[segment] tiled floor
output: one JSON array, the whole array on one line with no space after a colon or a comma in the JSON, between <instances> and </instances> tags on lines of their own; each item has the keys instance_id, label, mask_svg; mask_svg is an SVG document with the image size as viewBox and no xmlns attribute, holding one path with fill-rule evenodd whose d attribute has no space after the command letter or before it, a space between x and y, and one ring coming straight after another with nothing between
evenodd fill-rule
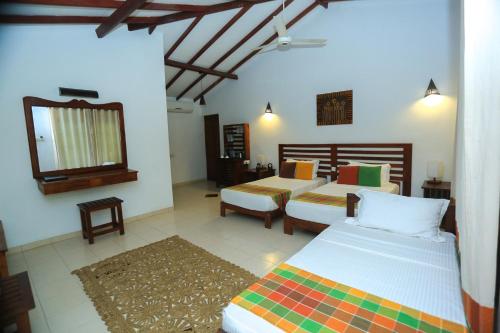
<instances>
[{"instance_id":1,"label":"tiled floor","mask_svg":"<svg viewBox=\"0 0 500 333\"><path fill-rule=\"evenodd\" d=\"M74 238L8 256L9 271L15 273L28 270L35 296L36 308L30 312L30 316L33 332L73 333L82 332L107 332L106 327L83 290L79 279L69 273L74 269L85 266L116 254L157 241L176 234L227 260L247 269L257 275L261 276L292 255L312 239L314 235L297 231L293 237L283 234L282 219L275 219L272 230L265 229L261 220L228 212L226 219L219 216L219 198L205 198L205 194L216 191L213 184L204 182L174 187L175 211L155 216L137 222L126 224L126 235L110 234L98 237L92 246L80 238Z\"/></svg>"}]
</instances>

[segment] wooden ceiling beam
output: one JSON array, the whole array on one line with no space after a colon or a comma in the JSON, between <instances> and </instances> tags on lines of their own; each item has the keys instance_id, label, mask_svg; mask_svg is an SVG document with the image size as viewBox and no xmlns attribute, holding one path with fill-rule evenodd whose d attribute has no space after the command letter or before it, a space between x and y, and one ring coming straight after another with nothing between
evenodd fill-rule
<instances>
[{"instance_id":1,"label":"wooden ceiling beam","mask_svg":"<svg viewBox=\"0 0 500 333\"><path fill-rule=\"evenodd\" d=\"M279 5L277 9L275 10L263 20L248 33L237 43L229 50L210 66L210 69L214 69L218 66L223 62L243 45L265 26L272 21L273 17L279 14L283 10L283 6ZM181 98L202 80L206 75L202 74L182 91L177 97L177 101ZM285 0L285 7L289 6L294 0Z\"/></svg>"},{"instance_id":2,"label":"wooden ceiling beam","mask_svg":"<svg viewBox=\"0 0 500 333\"><path fill-rule=\"evenodd\" d=\"M196 26L201 20L203 17L203 15L199 15L201 16L196 17L186 30L183 33L170 48L166 53L164 56L164 60L167 61L173 53L180 45Z\"/></svg>"},{"instance_id":3,"label":"wooden ceiling beam","mask_svg":"<svg viewBox=\"0 0 500 333\"><path fill-rule=\"evenodd\" d=\"M26 4L41 5L59 6L80 7L101 8L118 9L123 3L123 1L115 0L5 0L5 2ZM206 11L211 6L205 5L170 4L162 3L146 2L139 8L142 10L171 11L202 12Z\"/></svg>"},{"instance_id":4,"label":"wooden ceiling beam","mask_svg":"<svg viewBox=\"0 0 500 333\"><path fill-rule=\"evenodd\" d=\"M168 59L166 60L165 61L165 65L168 66L179 68L186 70L193 71L200 73L217 76L229 79L237 80L238 76L234 74L224 72L211 69L198 66L192 64L184 63Z\"/></svg>"},{"instance_id":5,"label":"wooden ceiling beam","mask_svg":"<svg viewBox=\"0 0 500 333\"><path fill-rule=\"evenodd\" d=\"M0 24L102 24L109 18L105 16L65 16L43 15L0 15ZM148 24L152 23L157 19L154 17L128 17L123 23L144 24Z\"/></svg>"},{"instance_id":6,"label":"wooden ceiling beam","mask_svg":"<svg viewBox=\"0 0 500 333\"><path fill-rule=\"evenodd\" d=\"M180 12L158 17L156 22L152 25L142 24L129 24L127 28L131 31L143 29L174 22L187 19L193 18L199 15L199 13L188 12L182 11L184 12ZM274 0L258 0L250 2L239 0L233 0L233 1L212 5L207 6L208 8L202 14L211 14L225 11L253 5L271 1Z\"/></svg>"},{"instance_id":7,"label":"wooden ceiling beam","mask_svg":"<svg viewBox=\"0 0 500 333\"><path fill-rule=\"evenodd\" d=\"M132 14L136 10L140 8L147 0L127 0L107 18L106 21L99 25L96 29L96 34L99 38L103 38Z\"/></svg>"},{"instance_id":8,"label":"wooden ceiling beam","mask_svg":"<svg viewBox=\"0 0 500 333\"><path fill-rule=\"evenodd\" d=\"M287 30L291 27L319 5L319 3L315 1L296 16L292 20L286 24ZM233 73L240 67L244 64L254 56L259 53L259 50L255 50L251 52L244 58L230 69L227 73ZM225 79L224 78L220 78L215 81L198 95L194 99L195 101L200 100L201 96L205 95L212 89ZM262 46L268 44L278 37L277 32L267 39L259 45Z\"/></svg>"},{"instance_id":9,"label":"wooden ceiling beam","mask_svg":"<svg viewBox=\"0 0 500 333\"><path fill-rule=\"evenodd\" d=\"M328 4L329 4L328 0L317 0L315 1L319 3L319 5L320 5L326 9L328 9Z\"/></svg>"},{"instance_id":10,"label":"wooden ceiling beam","mask_svg":"<svg viewBox=\"0 0 500 333\"><path fill-rule=\"evenodd\" d=\"M194 64L195 61L210 47L231 27L252 7L250 6L245 6L239 10L237 14L232 17L209 41L205 43L203 47L188 61L188 64ZM176 75L167 83L166 88L167 89L172 86L175 82L185 71L183 68L176 73Z\"/></svg>"}]
</instances>

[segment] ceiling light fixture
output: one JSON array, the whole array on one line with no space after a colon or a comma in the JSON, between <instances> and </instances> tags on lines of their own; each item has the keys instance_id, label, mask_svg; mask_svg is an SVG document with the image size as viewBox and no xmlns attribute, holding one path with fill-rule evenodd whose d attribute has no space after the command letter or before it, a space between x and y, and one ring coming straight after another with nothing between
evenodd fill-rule
<instances>
[{"instance_id":1,"label":"ceiling light fixture","mask_svg":"<svg viewBox=\"0 0 500 333\"><path fill-rule=\"evenodd\" d=\"M199 104L201 105L199 106L206 106L207 104L203 94L202 94L200 100ZM201 93L204 93L203 92L203 79L201 79L200 82L201 89Z\"/></svg>"}]
</instances>

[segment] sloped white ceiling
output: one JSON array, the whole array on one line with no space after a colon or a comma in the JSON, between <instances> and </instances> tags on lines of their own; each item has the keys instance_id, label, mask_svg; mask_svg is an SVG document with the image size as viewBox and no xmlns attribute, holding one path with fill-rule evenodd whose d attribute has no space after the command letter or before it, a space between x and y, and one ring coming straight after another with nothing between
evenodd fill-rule
<instances>
[{"instance_id":1,"label":"sloped white ceiling","mask_svg":"<svg viewBox=\"0 0 500 333\"><path fill-rule=\"evenodd\" d=\"M255 5L248 11L193 64L204 67L209 67L237 43L266 17L281 5L282 0L277 0ZM202 18L200 22L169 58L182 62L188 62L194 54L204 46L240 9L235 9L228 11L206 15ZM8 4L1 10L5 14L30 15L58 15L109 16L115 9L98 9L79 7L45 6L20 4ZM216 68L221 71L227 71L275 32L271 22L262 29ZM164 34L164 52L167 52L194 19L189 19L160 26L155 30L154 34ZM186 71L168 90L166 95L176 97L200 75L196 72ZM284 14L287 21L291 20L315 0L295 0L286 9ZM214 0L199 0L191 1L169 0L155 0L154 3L176 3L183 2L187 4L209 5L228 1ZM137 10L131 16L157 16L172 13L167 11ZM189 90L184 98L195 98L201 91L201 83ZM290 29L292 36L321 38L323 36L300 36L300 22ZM166 66L165 73L167 82L177 73L179 69ZM219 78L208 74L202 81L204 89ZM324 8L319 6L307 15L309 16L320 15ZM144 38L148 38L147 30L143 30ZM253 61L266 55L257 55ZM220 88L224 84L221 84L213 90ZM311 21L306 16L303 20ZM119 28L126 29L126 25Z\"/></svg>"}]
</instances>

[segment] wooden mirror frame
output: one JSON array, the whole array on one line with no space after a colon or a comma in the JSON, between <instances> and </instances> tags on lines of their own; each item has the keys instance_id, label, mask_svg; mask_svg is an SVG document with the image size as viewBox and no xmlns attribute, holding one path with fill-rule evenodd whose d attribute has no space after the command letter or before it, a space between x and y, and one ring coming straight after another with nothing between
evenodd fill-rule
<instances>
[{"instance_id":1,"label":"wooden mirror frame","mask_svg":"<svg viewBox=\"0 0 500 333\"><path fill-rule=\"evenodd\" d=\"M128 169L124 121L123 106L121 103L117 102L102 104L92 104L84 100L78 100L74 99L67 102L58 102L30 96L25 96L23 100L29 148L33 175L36 180L48 176L64 176L84 174L109 170L124 169ZM67 169L48 171L40 171L38 155L32 109L33 106L46 107L80 108L113 110L117 110L119 115L122 162L118 164L102 166Z\"/></svg>"}]
</instances>

